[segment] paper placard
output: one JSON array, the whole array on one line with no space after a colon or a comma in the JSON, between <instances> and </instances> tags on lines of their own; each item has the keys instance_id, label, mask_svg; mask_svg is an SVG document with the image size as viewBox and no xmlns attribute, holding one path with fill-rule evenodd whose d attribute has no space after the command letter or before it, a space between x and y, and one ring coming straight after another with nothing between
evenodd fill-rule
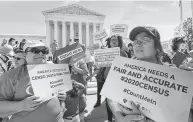
<instances>
[{"instance_id":1,"label":"paper placard","mask_svg":"<svg viewBox=\"0 0 193 122\"><path fill-rule=\"evenodd\" d=\"M95 33L93 33L93 35L95 40L100 40L108 36L107 32L105 31L107 30L101 30L103 31L99 31Z\"/></svg>"},{"instance_id":2,"label":"paper placard","mask_svg":"<svg viewBox=\"0 0 193 122\"><path fill-rule=\"evenodd\" d=\"M44 64L40 65L29 65L27 66L29 75L33 90L35 96L37 96L41 98L45 101L50 99L56 96L60 91L65 92L72 89L72 83L68 64Z\"/></svg>"},{"instance_id":3,"label":"paper placard","mask_svg":"<svg viewBox=\"0 0 193 122\"><path fill-rule=\"evenodd\" d=\"M101 96L102 95L110 99L130 108L131 106L130 101L132 101L140 106L139 108L144 115L153 120L157 122L188 122L189 115L193 92L193 86L192 77L193 73L175 68L170 68L169 66L165 66L146 62L136 60L122 57L117 57L114 61L101 92Z\"/></svg>"},{"instance_id":4,"label":"paper placard","mask_svg":"<svg viewBox=\"0 0 193 122\"><path fill-rule=\"evenodd\" d=\"M54 57L54 62L57 58L59 64L59 62L62 63L69 63L73 61L74 62L78 61L80 59L85 57L86 56L84 51L82 47L81 47L79 43L75 43L73 44L63 48L61 48L55 52Z\"/></svg>"},{"instance_id":5,"label":"paper placard","mask_svg":"<svg viewBox=\"0 0 193 122\"><path fill-rule=\"evenodd\" d=\"M87 50L91 53L89 54L94 55L94 50L101 48L100 47L99 43L97 43L92 45L91 45L87 47Z\"/></svg>"},{"instance_id":6,"label":"paper placard","mask_svg":"<svg viewBox=\"0 0 193 122\"><path fill-rule=\"evenodd\" d=\"M110 48L102 49L94 50L94 56L95 62L95 66L100 67L110 67L112 63L116 56L120 56L120 48L118 47L114 47L116 48Z\"/></svg>"},{"instance_id":7,"label":"paper placard","mask_svg":"<svg viewBox=\"0 0 193 122\"><path fill-rule=\"evenodd\" d=\"M127 38L128 30L128 25L124 24L113 24L115 25L111 25L110 28L110 33L111 37L113 35L119 35L123 37L123 38Z\"/></svg>"}]
</instances>

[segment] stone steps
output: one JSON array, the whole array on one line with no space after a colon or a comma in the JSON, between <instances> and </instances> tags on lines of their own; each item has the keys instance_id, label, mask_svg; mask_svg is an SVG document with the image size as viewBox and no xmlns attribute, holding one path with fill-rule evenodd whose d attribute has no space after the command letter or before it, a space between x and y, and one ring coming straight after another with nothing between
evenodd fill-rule
<instances>
[{"instance_id":1,"label":"stone steps","mask_svg":"<svg viewBox=\"0 0 193 122\"><path fill-rule=\"evenodd\" d=\"M93 95L97 94L97 87L93 87L95 88L87 88L87 95Z\"/></svg>"}]
</instances>

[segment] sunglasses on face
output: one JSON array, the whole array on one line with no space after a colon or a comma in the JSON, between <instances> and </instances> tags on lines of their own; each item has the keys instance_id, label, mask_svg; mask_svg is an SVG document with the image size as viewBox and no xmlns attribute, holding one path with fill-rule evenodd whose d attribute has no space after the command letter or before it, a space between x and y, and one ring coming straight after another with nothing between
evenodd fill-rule
<instances>
[{"instance_id":1,"label":"sunglasses on face","mask_svg":"<svg viewBox=\"0 0 193 122\"><path fill-rule=\"evenodd\" d=\"M49 49L45 47L46 48L41 49L37 48L30 48L32 49L25 51L27 52L31 52L35 54L39 54L41 52L43 54L49 54Z\"/></svg>"}]
</instances>

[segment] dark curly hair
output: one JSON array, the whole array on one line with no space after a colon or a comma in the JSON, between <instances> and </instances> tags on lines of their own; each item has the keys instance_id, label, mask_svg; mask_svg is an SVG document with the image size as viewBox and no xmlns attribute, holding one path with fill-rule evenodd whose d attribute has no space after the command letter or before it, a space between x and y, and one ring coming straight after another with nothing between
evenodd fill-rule
<instances>
[{"instance_id":1,"label":"dark curly hair","mask_svg":"<svg viewBox=\"0 0 193 122\"><path fill-rule=\"evenodd\" d=\"M164 63L165 62L169 62L167 63L172 64L171 60L168 54L166 53L162 53L161 57L162 57L161 61Z\"/></svg>"},{"instance_id":2,"label":"dark curly hair","mask_svg":"<svg viewBox=\"0 0 193 122\"><path fill-rule=\"evenodd\" d=\"M193 42L193 41L188 41L188 46L189 50L193 50L193 47L191 45Z\"/></svg>"},{"instance_id":3,"label":"dark curly hair","mask_svg":"<svg viewBox=\"0 0 193 122\"><path fill-rule=\"evenodd\" d=\"M132 46L132 47L134 46L130 43L126 46L130 47L128 46Z\"/></svg>"},{"instance_id":4,"label":"dark curly hair","mask_svg":"<svg viewBox=\"0 0 193 122\"><path fill-rule=\"evenodd\" d=\"M184 37L176 37L172 39L172 50L175 52L177 52L179 48L179 45L183 43L185 43Z\"/></svg>"},{"instance_id":5,"label":"dark curly hair","mask_svg":"<svg viewBox=\"0 0 193 122\"><path fill-rule=\"evenodd\" d=\"M114 35L110 37L105 40L107 42L106 45L108 48L111 48L110 42L112 38L113 37L117 37L118 41L118 47L122 48L123 44L123 40L121 36L117 35Z\"/></svg>"}]
</instances>

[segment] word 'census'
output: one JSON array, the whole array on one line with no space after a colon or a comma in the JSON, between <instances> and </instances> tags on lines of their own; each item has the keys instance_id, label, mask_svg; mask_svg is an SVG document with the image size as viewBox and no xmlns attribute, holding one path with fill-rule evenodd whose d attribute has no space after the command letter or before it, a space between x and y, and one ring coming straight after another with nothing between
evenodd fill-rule
<instances>
[{"instance_id":1,"label":"word 'census'","mask_svg":"<svg viewBox=\"0 0 193 122\"><path fill-rule=\"evenodd\" d=\"M169 74L161 71L157 71L152 69L146 69L142 67L140 67L133 65L126 64L123 66L127 67L125 68L121 68L116 66L113 67L113 71L118 72L122 74L125 74L120 77L121 82L122 81L125 82L140 88L160 94L160 95L169 96L169 91L172 90L178 91L183 93L187 93L188 89L188 87L177 83L171 82L171 80L175 80L175 79L174 75L169 76ZM131 68L129 70L127 69L126 68ZM139 70L135 72L134 70ZM161 78L164 77L165 79L163 79ZM167 80L165 80L167 78L169 79ZM142 73L145 72L147 73Z\"/></svg>"},{"instance_id":2,"label":"word 'census'","mask_svg":"<svg viewBox=\"0 0 193 122\"><path fill-rule=\"evenodd\" d=\"M37 80L41 79L54 77L59 76L65 75L70 73L68 72L58 72L60 73L55 73L44 75L34 76L33 75L32 80Z\"/></svg>"}]
</instances>

